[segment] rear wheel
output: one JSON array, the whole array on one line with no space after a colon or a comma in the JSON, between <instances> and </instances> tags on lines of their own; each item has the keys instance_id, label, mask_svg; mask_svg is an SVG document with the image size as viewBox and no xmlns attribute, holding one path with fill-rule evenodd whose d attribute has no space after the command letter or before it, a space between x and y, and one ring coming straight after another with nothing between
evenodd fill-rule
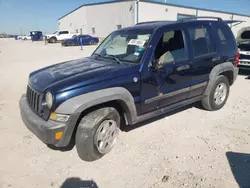
<instances>
[{"instance_id":1,"label":"rear wheel","mask_svg":"<svg viewBox=\"0 0 250 188\"><path fill-rule=\"evenodd\" d=\"M88 43L91 45L95 44L95 41L92 40Z\"/></svg>"},{"instance_id":2,"label":"rear wheel","mask_svg":"<svg viewBox=\"0 0 250 188\"><path fill-rule=\"evenodd\" d=\"M71 40L69 43L68 41L68 46L74 46L74 44Z\"/></svg>"},{"instance_id":3,"label":"rear wheel","mask_svg":"<svg viewBox=\"0 0 250 188\"><path fill-rule=\"evenodd\" d=\"M118 112L115 108L111 107L104 107L106 108L101 108L90 113L83 117L78 126L76 134L76 148L79 156L82 160L87 161L94 161L102 157L106 154L110 152L113 148L117 140L120 124L120 116Z\"/></svg>"},{"instance_id":4,"label":"rear wheel","mask_svg":"<svg viewBox=\"0 0 250 188\"><path fill-rule=\"evenodd\" d=\"M211 89L207 96L204 97L201 102L202 102L203 107L208 110L213 111L221 109L225 104L228 98L230 89L230 85L228 80L225 76L221 75L219 76L218 76L214 83L214 84Z\"/></svg>"}]
</instances>

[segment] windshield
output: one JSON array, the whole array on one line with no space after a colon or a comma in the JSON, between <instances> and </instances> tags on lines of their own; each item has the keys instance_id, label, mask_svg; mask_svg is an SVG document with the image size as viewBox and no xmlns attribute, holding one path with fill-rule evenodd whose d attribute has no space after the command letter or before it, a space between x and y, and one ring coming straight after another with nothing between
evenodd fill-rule
<instances>
[{"instance_id":1,"label":"windshield","mask_svg":"<svg viewBox=\"0 0 250 188\"><path fill-rule=\"evenodd\" d=\"M109 35L104 41L97 49L92 56L98 55L100 57L109 57L107 58L113 57L121 61L125 61L135 63L139 63L141 58L143 55L148 45L148 42L150 38L153 31L154 30L136 29L132 29L128 30L122 30L116 31Z\"/></svg>"}]
</instances>

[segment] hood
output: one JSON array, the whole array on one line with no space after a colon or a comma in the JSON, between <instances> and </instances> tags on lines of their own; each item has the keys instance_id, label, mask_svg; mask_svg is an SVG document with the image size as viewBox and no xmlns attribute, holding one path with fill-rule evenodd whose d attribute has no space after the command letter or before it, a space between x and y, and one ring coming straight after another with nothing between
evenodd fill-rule
<instances>
[{"instance_id":1,"label":"hood","mask_svg":"<svg viewBox=\"0 0 250 188\"><path fill-rule=\"evenodd\" d=\"M48 35L44 35L49 38L56 35L52 34L46 34Z\"/></svg>"},{"instance_id":2,"label":"hood","mask_svg":"<svg viewBox=\"0 0 250 188\"><path fill-rule=\"evenodd\" d=\"M130 67L128 64L124 65L118 64L112 60L99 60L91 58L85 58L83 59L75 60L62 63L43 68L34 72L30 74L29 84L30 84L32 88L40 92L44 92L46 90L51 87L57 86L57 92L63 91L67 88L72 88L74 84L76 84L80 82L82 86L98 81L98 79L103 79L102 76L105 75L118 76L112 73L117 72L123 73L125 71L117 71L122 69L126 69L126 67Z\"/></svg>"}]
</instances>

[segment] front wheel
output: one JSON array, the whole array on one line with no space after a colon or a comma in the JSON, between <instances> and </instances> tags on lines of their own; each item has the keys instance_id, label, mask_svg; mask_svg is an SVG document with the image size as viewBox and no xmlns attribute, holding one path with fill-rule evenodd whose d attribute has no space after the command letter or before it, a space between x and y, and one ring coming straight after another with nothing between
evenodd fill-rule
<instances>
[{"instance_id":1,"label":"front wheel","mask_svg":"<svg viewBox=\"0 0 250 188\"><path fill-rule=\"evenodd\" d=\"M120 124L120 116L118 112L115 108L111 107L104 107L106 108L101 108L91 112L82 118L77 129L76 136L76 148L79 156L82 160L87 161L94 161L101 158L112 150L117 140Z\"/></svg>"},{"instance_id":2,"label":"front wheel","mask_svg":"<svg viewBox=\"0 0 250 188\"><path fill-rule=\"evenodd\" d=\"M50 43L56 43L57 42L57 38L53 37L49 39L50 41Z\"/></svg>"},{"instance_id":3,"label":"front wheel","mask_svg":"<svg viewBox=\"0 0 250 188\"><path fill-rule=\"evenodd\" d=\"M221 109L225 104L228 98L230 89L230 85L228 80L225 76L221 75L219 76L218 76L213 85L211 88L211 89L207 96L204 97L201 102L202 102L203 107L208 110L213 111Z\"/></svg>"}]
</instances>

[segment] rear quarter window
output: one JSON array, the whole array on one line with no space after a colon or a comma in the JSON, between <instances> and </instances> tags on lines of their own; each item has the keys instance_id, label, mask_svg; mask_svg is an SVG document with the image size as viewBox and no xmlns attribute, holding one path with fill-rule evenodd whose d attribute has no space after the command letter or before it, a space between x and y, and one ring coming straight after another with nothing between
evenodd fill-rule
<instances>
[{"instance_id":1,"label":"rear quarter window","mask_svg":"<svg viewBox=\"0 0 250 188\"><path fill-rule=\"evenodd\" d=\"M219 24L217 24L216 28L216 32L218 35L220 41L221 49L221 53L225 55L230 53L234 53L235 49L234 42L235 39L232 36L229 30L229 29L226 28L226 26Z\"/></svg>"}]
</instances>

